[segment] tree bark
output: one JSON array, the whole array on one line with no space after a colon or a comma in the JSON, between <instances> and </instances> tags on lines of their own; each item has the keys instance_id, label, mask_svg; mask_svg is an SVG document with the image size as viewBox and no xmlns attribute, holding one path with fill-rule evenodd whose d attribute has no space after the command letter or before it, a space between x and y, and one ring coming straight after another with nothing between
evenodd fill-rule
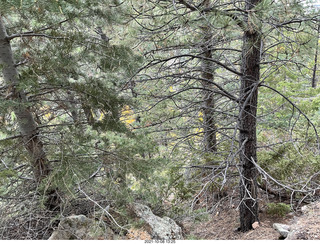
<instances>
[{"instance_id":1,"label":"tree bark","mask_svg":"<svg viewBox=\"0 0 320 244\"><path fill-rule=\"evenodd\" d=\"M214 80L214 68L212 62L209 60L213 58L212 53L212 34L209 26L203 27L204 43L201 48L202 54L205 59L203 59L201 64L202 68L202 75L203 81L201 82L203 87L205 88L203 94L204 106L203 111L204 133L204 139L205 143L206 151L211 152L217 152L217 140L216 133L217 129L214 114L215 104L212 81ZM207 0L203 2L204 7L209 7L211 2Z\"/></svg>"},{"instance_id":2,"label":"tree bark","mask_svg":"<svg viewBox=\"0 0 320 244\"><path fill-rule=\"evenodd\" d=\"M316 78L317 72L317 65L319 46L319 40L320 28L320 24L318 24L317 33L317 40L315 53L314 62L313 72L312 79L312 88L316 88L317 84L316 85L317 81L317 76Z\"/></svg>"},{"instance_id":3,"label":"tree bark","mask_svg":"<svg viewBox=\"0 0 320 244\"><path fill-rule=\"evenodd\" d=\"M250 16L246 16L247 29L244 32L242 53L241 70L242 72L240 94L239 131L240 159L241 170L240 181L240 193L241 201L239 209L240 209L240 231L247 231L252 229L252 224L258 220L257 184L257 171L252 160L257 161L256 147L257 143L256 130L256 122L258 91L258 84L260 77L260 57L261 37L256 23L251 23L252 18ZM261 0L246 0L246 8L248 15L255 13L251 10Z\"/></svg>"},{"instance_id":4,"label":"tree bark","mask_svg":"<svg viewBox=\"0 0 320 244\"><path fill-rule=\"evenodd\" d=\"M204 134L205 145L206 147L206 151L213 152L217 152L217 145L216 130L217 130L215 122L214 115L215 102L212 90L213 88L209 81L212 81L214 78L212 64L206 60L202 60L202 66L203 70L202 77L203 79L208 80L208 82L204 81L203 80L202 85L205 89L203 93L203 101L204 99L203 106L204 106L203 111ZM204 57L212 59L212 51L208 48L203 52Z\"/></svg>"},{"instance_id":5,"label":"tree bark","mask_svg":"<svg viewBox=\"0 0 320 244\"><path fill-rule=\"evenodd\" d=\"M17 104L13 106L13 110L16 116L18 124L23 140L25 147L31 157L31 163L34 175L35 181L40 183L42 179L49 175L49 171L48 161L46 155L46 154L43 148L43 144L40 139L38 130L32 114L28 107L27 103L27 99L24 91L18 89L19 81L19 77L17 69L14 60L9 40L7 39L7 35L5 27L2 21L2 16L0 16L0 64L2 69L3 77L7 87L9 87L11 91L11 99Z\"/></svg>"}]
</instances>

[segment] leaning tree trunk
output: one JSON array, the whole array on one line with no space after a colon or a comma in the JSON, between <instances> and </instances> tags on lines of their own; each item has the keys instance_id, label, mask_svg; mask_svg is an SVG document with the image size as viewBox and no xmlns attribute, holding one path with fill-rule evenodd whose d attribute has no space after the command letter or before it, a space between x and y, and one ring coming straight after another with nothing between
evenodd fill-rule
<instances>
[{"instance_id":1,"label":"leaning tree trunk","mask_svg":"<svg viewBox=\"0 0 320 244\"><path fill-rule=\"evenodd\" d=\"M246 23L247 27L244 32L243 41L242 55L241 70L243 75L241 78L240 101L239 126L240 163L241 167L240 194L241 198L240 209L240 231L247 231L252 229L252 224L258 220L257 186L257 171L252 161L257 161L256 147L257 143L256 130L257 98L258 98L258 84L260 76L260 57L261 37L257 23L251 23L252 16L246 16ZM246 9L248 14L254 14L252 9L261 0L246 0Z\"/></svg>"},{"instance_id":2,"label":"leaning tree trunk","mask_svg":"<svg viewBox=\"0 0 320 244\"><path fill-rule=\"evenodd\" d=\"M48 176L49 172L48 161L46 157L46 154L43 148L43 145L40 139L38 130L32 114L27 104L27 99L24 92L18 88L19 82L19 77L16 66L14 61L12 52L10 42L7 37L6 29L2 21L2 16L0 16L0 64L2 69L3 77L6 85L11 93L10 97L15 103L13 110L16 116L19 128L23 141L25 147L31 157L31 163L34 175L35 181L40 183L42 179Z\"/></svg>"}]
</instances>

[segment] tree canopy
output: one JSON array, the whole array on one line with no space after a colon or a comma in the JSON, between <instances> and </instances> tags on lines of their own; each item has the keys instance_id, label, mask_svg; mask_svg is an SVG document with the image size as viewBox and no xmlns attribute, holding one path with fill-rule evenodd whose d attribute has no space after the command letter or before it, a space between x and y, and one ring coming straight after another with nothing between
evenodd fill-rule
<instances>
[{"instance_id":1,"label":"tree canopy","mask_svg":"<svg viewBox=\"0 0 320 244\"><path fill-rule=\"evenodd\" d=\"M247 232L259 218L259 205L263 194L276 196L290 204L293 210L299 208L304 203L319 199L319 97L319 9L304 1L289 0L277 1L269 0L219 1L203 0L149 0L75 1L9 0L0 2L0 123L0 147L1 153L0 176L0 199L1 229L5 230L0 238L14 239L19 237L9 224L31 214L34 221L41 219L41 225L33 227L27 239L47 239L56 225L54 218L73 214L89 213L92 209L110 207L108 224L121 233L126 233L135 220L130 217L129 203L143 202L159 215L165 214L177 219L205 206L206 211L210 212L222 197L233 199L239 211L240 231Z\"/></svg>"}]
</instances>

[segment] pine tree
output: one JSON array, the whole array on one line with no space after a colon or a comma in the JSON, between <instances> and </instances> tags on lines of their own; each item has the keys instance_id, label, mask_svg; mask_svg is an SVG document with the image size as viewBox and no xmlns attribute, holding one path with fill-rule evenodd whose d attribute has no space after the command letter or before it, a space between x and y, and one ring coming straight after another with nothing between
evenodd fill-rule
<instances>
[{"instance_id":1,"label":"pine tree","mask_svg":"<svg viewBox=\"0 0 320 244\"><path fill-rule=\"evenodd\" d=\"M117 31L122 29L124 20L118 13L125 13L123 6L117 1L101 4L95 1L85 2L53 2L49 4L45 1L17 2L1 2L1 65L3 77L1 107L1 114L4 121L1 144L4 155L3 160L8 170L12 171L20 188L30 186L37 199L44 199L49 210L60 208L58 198L66 198L70 200L70 192L78 191L77 186L83 182L93 181L97 175L103 175L106 182L114 183L117 178L124 178L121 190L128 192L127 174L135 172L131 164L133 172L128 172L126 164L137 155L150 148L146 146L142 148L137 146L141 139L132 133L121 120L123 108L130 103L127 93L121 91L128 77L133 74L141 59L117 35ZM20 190L9 186L7 193L17 194ZM126 142L130 143L132 153L124 152ZM28 173L31 166L33 174ZM30 155L27 159L25 151ZM134 159L142 164L142 160ZM119 194L119 189L113 193ZM53 191L59 195L52 195ZM136 164L138 168L143 166Z\"/></svg>"},{"instance_id":2,"label":"pine tree","mask_svg":"<svg viewBox=\"0 0 320 244\"><path fill-rule=\"evenodd\" d=\"M252 0L254 1L248 0L245 4L245 10L247 14L245 19L246 27L244 31L241 65L241 86L240 95L239 118L239 141L240 163L242 169L240 175L240 196L241 200L240 207L240 227L241 231L247 231L252 229L252 224L258 220L258 205L257 200L258 196L257 183L257 170L253 162L257 162L257 138L256 134L257 128L258 87L260 80L260 73L261 41L261 31L259 28L259 23L253 23L254 14L253 10L260 1Z\"/></svg>"},{"instance_id":3,"label":"pine tree","mask_svg":"<svg viewBox=\"0 0 320 244\"><path fill-rule=\"evenodd\" d=\"M39 131L33 116L28 105L28 101L24 90L19 89L20 83L19 76L13 56L10 43L10 38L7 34L2 17L0 20L0 29L1 51L0 63L1 61L3 75L8 94L6 98L14 101L13 110L16 116L21 136L26 149L31 157L31 163L33 170L35 180L39 183L44 178L48 176L49 172L49 167L47 157L43 147L43 143L39 137Z\"/></svg>"}]
</instances>

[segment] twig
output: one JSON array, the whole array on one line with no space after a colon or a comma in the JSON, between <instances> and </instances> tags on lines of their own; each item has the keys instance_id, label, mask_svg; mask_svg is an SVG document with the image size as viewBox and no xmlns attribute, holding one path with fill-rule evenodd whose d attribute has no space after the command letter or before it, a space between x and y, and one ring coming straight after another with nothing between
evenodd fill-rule
<instances>
[{"instance_id":1,"label":"twig","mask_svg":"<svg viewBox=\"0 0 320 244\"><path fill-rule=\"evenodd\" d=\"M102 207L99 203L94 200L89 196L81 189L80 185L78 185L78 189L83 195L97 206L106 213L108 217L110 217L115 224L121 229L128 231L129 231L129 230L119 225L113 217L107 210L107 209Z\"/></svg>"},{"instance_id":2,"label":"twig","mask_svg":"<svg viewBox=\"0 0 320 244\"><path fill-rule=\"evenodd\" d=\"M300 108L296 105L288 98L280 92L277 90L267 85L263 84L259 85L267 88L275 92L281 96L291 104L294 108L298 110L300 114L302 114L311 126L312 126L316 136L317 143L318 149L318 153L320 153L320 143L319 136L317 130L315 126L311 121L306 114L302 112Z\"/></svg>"}]
</instances>

